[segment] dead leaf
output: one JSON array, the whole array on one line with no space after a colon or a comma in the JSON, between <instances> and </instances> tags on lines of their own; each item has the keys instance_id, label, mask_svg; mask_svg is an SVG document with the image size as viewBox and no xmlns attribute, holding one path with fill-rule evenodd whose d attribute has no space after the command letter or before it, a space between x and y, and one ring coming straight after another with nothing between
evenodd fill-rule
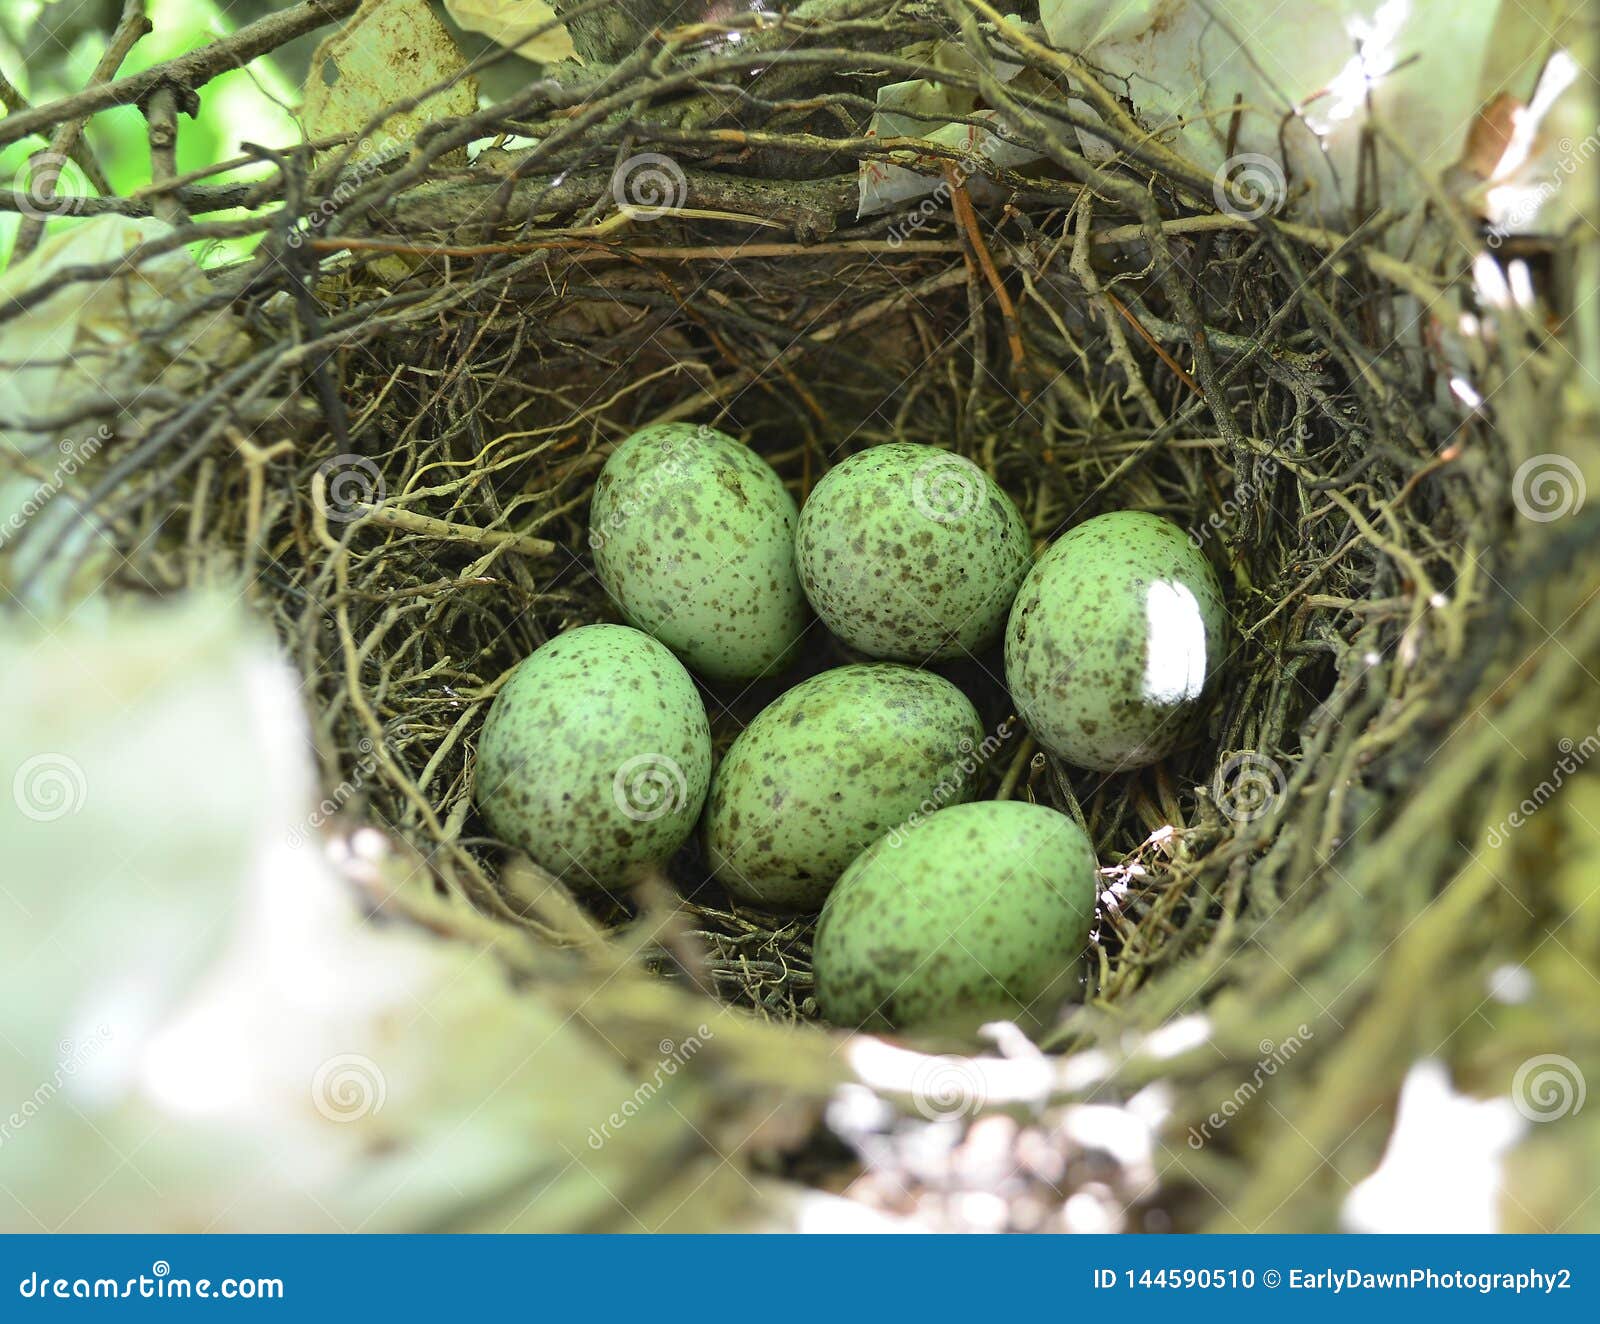
<instances>
[{"instance_id":1,"label":"dead leaf","mask_svg":"<svg viewBox=\"0 0 1600 1324\"><path fill-rule=\"evenodd\" d=\"M388 108L421 90L455 78L449 87L410 110L388 115L358 146L353 159L383 159L407 148L420 128L450 116L469 113L477 107L477 81L460 75L468 62L446 28L424 0L367 0L352 20L318 47L308 77L302 115L308 137L361 133Z\"/></svg>"},{"instance_id":2,"label":"dead leaf","mask_svg":"<svg viewBox=\"0 0 1600 1324\"><path fill-rule=\"evenodd\" d=\"M1515 130L1517 115L1525 109L1524 103L1507 93L1501 92L1480 111L1469 129L1465 148L1460 164L1479 179L1487 179L1494 173L1503 156Z\"/></svg>"}]
</instances>

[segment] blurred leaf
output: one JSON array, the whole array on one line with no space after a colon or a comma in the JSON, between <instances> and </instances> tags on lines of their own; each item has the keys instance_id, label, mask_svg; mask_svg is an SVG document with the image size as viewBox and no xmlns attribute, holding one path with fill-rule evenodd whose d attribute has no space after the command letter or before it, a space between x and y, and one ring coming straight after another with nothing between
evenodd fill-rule
<instances>
[{"instance_id":1,"label":"blurred leaf","mask_svg":"<svg viewBox=\"0 0 1600 1324\"><path fill-rule=\"evenodd\" d=\"M466 30L483 34L528 60L543 63L579 58L567 29L558 24L535 36L529 35L556 20L555 10L546 0L443 0L449 15Z\"/></svg>"},{"instance_id":2,"label":"blurred leaf","mask_svg":"<svg viewBox=\"0 0 1600 1324\"><path fill-rule=\"evenodd\" d=\"M109 414L157 385L176 391L191 390L242 353L248 343L235 317L225 312L183 313L210 292L205 277L185 250L165 253L107 280L61 282L63 271L114 262L171 230L164 222L102 215L50 235L31 255L0 273L0 302L52 285L52 293L0 327L0 359L14 366L0 377L0 443L22 454L36 453L58 439L81 442L93 427L83 422L76 437L62 438L58 429L29 427L28 420L73 415L86 419ZM132 432L133 416L124 410L123 427Z\"/></svg>"},{"instance_id":3,"label":"blurred leaf","mask_svg":"<svg viewBox=\"0 0 1600 1324\"><path fill-rule=\"evenodd\" d=\"M614 1042L536 986L516 986L484 942L449 939L389 911L376 923L350 880L368 873L376 895L390 894L417 866L372 829L331 834L320 815L298 680L262 631L223 599L193 598L184 608L111 612L99 625L1 633L0 828L7 852L0 892L0 994L9 1010L0 1046L0 1230L574 1230L706 1230L731 1223L751 1188L702 1134L714 1134L720 1021L625 1061Z\"/></svg>"}]
</instances>

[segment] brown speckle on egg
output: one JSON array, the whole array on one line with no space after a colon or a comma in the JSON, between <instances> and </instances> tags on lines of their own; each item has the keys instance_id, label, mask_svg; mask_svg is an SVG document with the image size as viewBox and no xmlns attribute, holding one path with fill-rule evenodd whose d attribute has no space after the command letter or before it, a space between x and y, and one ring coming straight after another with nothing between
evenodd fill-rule
<instances>
[{"instance_id":1,"label":"brown speckle on egg","mask_svg":"<svg viewBox=\"0 0 1600 1324\"><path fill-rule=\"evenodd\" d=\"M1110 772L1147 765L1174 752L1188 737L1223 650L1226 618L1220 583L1206 558L1180 527L1154 514L1124 510L1090 519L1062 536L1041 555L1016 597L1006 632L1005 663L1008 686L1023 718L1040 743L1070 764Z\"/></svg>"},{"instance_id":2,"label":"brown speckle on egg","mask_svg":"<svg viewBox=\"0 0 1600 1324\"><path fill-rule=\"evenodd\" d=\"M692 679L670 651L650 636L625 626L602 624L573 629L546 643L517 667L498 692L478 740L473 798L490 829L579 891L609 889L625 883L641 865L664 863L688 840L705 799L711 774L711 739L705 708Z\"/></svg>"},{"instance_id":3,"label":"brown speckle on egg","mask_svg":"<svg viewBox=\"0 0 1600 1324\"><path fill-rule=\"evenodd\" d=\"M1042 1022L1070 992L1073 969L1088 939L1098 885L1092 845L1073 821L1049 807L1028 803L987 801L950 807L878 839L850 865L826 903L812 947L817 994L822 1013L835 1024L881 1030L914 1027L967 1030L986 1019Z\"/></svg>"},{"instance_id":4,"label":"brown speckle on egg","mask_svg":"<svg viewBox=\"0 0 1600 1324\"><path fill-rule=\"evenodd\" d=\"M988 475L967 459L935 447L909 443L889 443L869 448L841 462L817 484L801 513L796 545L802 586L821 620L845 643L867 655L912 662L952 658L983 649L996 639L1031 558L1031 543L1024 522L1012 502Z\"/></svg>"},{"instance_id":5,"label":"brown speckle on egg","mask_svg":"<svg viewBox=\"0 0 1600 1324\"><path fill-rule=\"evenodd\" d=\"M598 576L626 620L664 642L697 673L714 682L742 681L779 672L790 663L811 616L795 574L794 540L798 511L780 478L762 458L731 437L703 425L664 424L639 430L619 445L597 478L590 516L591 542Z\"/></svg>"},{"instance_id":6,"label":"brown speckle on egg","mask_svg":"<svg viewBox=\"0 0 1600 1324\"><path fill-rule=\"evenodd\" d=\"M825 671L788 690L764 710L734 742L716 771L706 812L706 845L715 876L734 897L772 909L816 909L851 859L873 839L884 823L896 823L972 797L983 730L977 712L954 684L934 674L894 664L862 664Z\"/></svg>"}]
</instances>

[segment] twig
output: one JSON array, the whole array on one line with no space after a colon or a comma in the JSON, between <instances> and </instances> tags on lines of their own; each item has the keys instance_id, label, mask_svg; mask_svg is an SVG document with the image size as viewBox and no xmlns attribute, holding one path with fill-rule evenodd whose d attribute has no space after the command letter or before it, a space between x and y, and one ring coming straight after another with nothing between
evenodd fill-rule
<instances>
[{"instance_id":1,"label":"twig","mask_svg":"<svg viewBox=\"0 0 1600 1324\"><path fill-rule=\"evenodd\" d=\"M71 160L82 169L92 185L99 188L104 184L103 192L109 192L109 186L94 155L81 138L73 143L68 154ZM9 115L31 110L33 105L0 70L0 100ZM5 210L26 214L32 209L33 203L29 195L12 192L8 195L0 194L0 201L9 198Z\"/></svg>"},{"instance_id":2,"label":"twig","mask_svg":"<svg viewBox=\"0 0 1600 1324\"><path fill-rule=\"evenodd\" d=\"M1153 396L1133 355L1114 308L1110 303L1092 264L1092 203L1086 194L1078 206L1073 246L1068 267L1091 300L1102 305L1104 322L1111 342L1112 358L1122 369L1127 388L1144 408L1152 425L1159 426L1166 422L1166 415Z\"/></svg>"},{"instance_id":3,"label":"twig","mask_svg":"<svg viewBox=\"0 0 1600 1324\"><path fill-rule=\"evenodd\" d=\"M148 127L152 180L157 189L152 191L152 207L155 215L173 225L182 225L188 218L180 198L175 192L160 191L159 187L176 178L177 122L178 104L177 93L171 85L163 85L155 90L144 104Z\"/></svg>"},{"instance_id":4,"label":"twig","mask_svg":"<svg viewBox=\"0 0 1600 1324\"><path fill-rule=\"evenodd\" d=\"M0 147L68 121L81 120L113 106L137 104L163 82L194 91L225 71L240 67L310 31L354 12L361 0L304 0L290 8L264 17L223 38L119 80L85 88L82 92L0 119Z\"/></svg>"},{"instance_id":5,"label":"twig","mask_svg":"<svg viewBox=\"0 0 1600 1324\"><path fill-rule=\"evenodd\" d=\"M1174 373L1195 395L1203 398L1204 393L1193 379L1170 354L1151 334L1134 314L1114 295L1105 290L1104 296L1115 310L1122 315L1139 335Z\"/></svg>"},{"instance_id":6,"label":"twig","mask_svg":"<svg viewBox=\"0 0 1600 1324\"><path fill-rule=\"evenodd\" d=\"M982 236L976 213L961 177L952 164L944 163L943 172L949 188L954 212L967 240L972 258L979 264L1000 306L1005 324L1013 371L1019 375L1025 362L1020 323L1014 305ZM1019 397L1026 403L1029 393L1026 384L1018 382Z\"/></svg>"},{"instance_id":7,"label":"twig","mask_svg":"<svg viewBox=\"0 0 1600 1324\"><path fill-rule=\"evenodd\" d=\"M152 29L146 14L144 0L125 0L123 12L110 42L87 81L90 89L108 84L135 44ZM92 150L82 136L86 120L78 116L60 124L52 135L48 147L34 158L85 158L90 163L86 171L91 185L104 195L111 192L110 186L94 157ZM25 216L19 227L13 250L13 259L24 257L33 251L44 232L46 217L31 213ZM56 178L46 178L43 188L43 199L47 200L54 195Z\"/></svg>"},{"instance_id":8,"label":"twig","mask_svg":"<svg viewBox=\"0 0 1600 1324\"><path fill-rule=\"evenodd\" d=\"M528 556L541 557L553 554L559 548L555 542L506 531L489 530L453 523L389 505L361 506L360 522L386 525L403 531L441 540L468 542L488 548L509 547Z\"/></svg>"},{"instance_id":9,"label":"twig","mask_svg":"<svg viewBox=\"0 0 1600 1324\"><path fill-rule=\"evenodd\" d=\"M845 240L824 245L792 243L751 243L735 245L695 246L607 245L582 241L565 232L545 241L474 244L434 245L373 237L314 238L308 241L311 248L323 252L368 251L426 258L443 257L475 258L509 254L527 254L566 249L579 250L573 257L579 261L610 257L618 260L729 261L792 257L816 258L857 253L904 255L954 254L961 251L960 244L942 241Z\"/></svg>"}]
</instances>

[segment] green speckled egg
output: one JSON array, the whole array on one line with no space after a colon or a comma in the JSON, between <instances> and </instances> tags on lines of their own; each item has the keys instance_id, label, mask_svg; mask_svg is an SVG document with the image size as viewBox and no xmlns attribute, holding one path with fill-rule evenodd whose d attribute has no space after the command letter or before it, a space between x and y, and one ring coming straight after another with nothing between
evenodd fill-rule
<instances>
[{"instance_id":1,"label":"green speckled egg","mask_svg":"<svg viewBox=\"0 0 1600 1324\"><path fill-rule=\"evenodd\" d=\"M909 827L878 839L848 867L823 909L812 950L818 1000L825 1017L836 1024L876 1029L913 1027L966 1028L994 1018L1030 1021L1046 1017L1069 992L1074 966L1087 941L1097 893L1096 862L1091 844L1072 819L1046 806L1008 801L987 801L948 807Z\"/></svg>"},{"instance_id":2,"label":"green speckled egg","mask_svg":"<svg viewBox=\"0 0 1600 1324\"><path fill-rule=\"evenodd\" d=\"M827 627L850 647L872 656L908 661L951 658L983 649L996 640L1032 556L1028 531L1014 504L992 479L969 460L938 448L910 443L890 443L870 448L841 462L820 480L801 512L797 544L800 577L807 598Z\"/></svg>"},{"instance_id":3,"label":"green speckled egg","mask_svg":"<svg viewBox=\"0 0 1600 1324\"><path fill-rule=\"evenodd\" d=\"M1040 743L1062 758L1083 768L1110 771L1144 766L1164 757L1185 742L1224 647L1226 616L1220 585L1209 562L1179 526L1153 514L1125 511L1094 517L1066 533L1042 554L1016 597L1006 630L1005 667L1009 687L1021 715Z\"/></svg>"},{"instance_id":4,"label":"green speckled egg","mask_svg":"<svg viewBox=\"0 0 1600 1324\"><path fill-rule=\"evenodd\" d=\"M817 909L847 864L869 842L912 816L971 798L984 734L978 714L958 688L938 675L892 664L861 664L826 671L791 688L763 710L735 740L716 771L706 814L706 846L714 875L734 897L769 909Z\"/></svg>"},{"instance_id":5,"label":"green speckled egg","mask_svg":"<svg viewBox=\"0 0 1600 1324\"><path fill-rule=\"evenodd\" d=\"M595 483L589 535L599 578L626 620L661 640L702 677L715 682L740 681L776 673L788 664L811 617L797 578L793 547L798 508L777 474L760 456L721 432L701 425L669 424L646 428L628 437L609 458Z\"/></svg>"},{"instance_id":6,"label":"green speckled egg","mask_svg":"<svg viewBox=\"0 0 1600 1324\"><path fill-rule=\"evenodd\" d=\"M611 889L628 881L645 866L664 862L681 847L693 830L709 786L712 751L707 716L694 682L674 655L652 637L623 625L597 624L566 631L539 648L514 670L493 701L478 743L474 791L481 814L494 833L579 890Z\"/></svg>"}]
</instances>

